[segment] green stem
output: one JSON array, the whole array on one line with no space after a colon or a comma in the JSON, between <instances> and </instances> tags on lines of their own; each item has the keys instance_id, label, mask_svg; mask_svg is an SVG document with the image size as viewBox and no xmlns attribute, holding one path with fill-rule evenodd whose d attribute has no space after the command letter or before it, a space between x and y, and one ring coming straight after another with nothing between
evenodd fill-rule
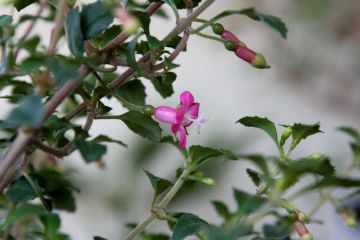
<instances>
[{"instance_id":1,"label":"green stem","mask_svg":"<svg viewBox=\"0 0 360 240\"><path fill-rule=\"evenodd\" d=\"M220 38L206 34L198 32L195 33L195 34L204 38L205 38L213 40L220 42L224 44L226 41Z\"/></svg>"},{"instance_id":2,"label":"green stem","mask_svg":"<svg viewBox=\"0 0 360 240\"><path fill-rule=\"evenodd\" d=\"M173 186L169 191L163 198L159 204L158 204L157 208L162 209L164 209L174 197L176 194L180 189L184 183L187 177L191 172L191 168L185 168L184 170ZM125 236L123 240L130 240L134 239L137 235L144 231L145 228L157 217L156 213L150 212L145 219L138 225L126 236Z\"/></svg>"}]
</instances>

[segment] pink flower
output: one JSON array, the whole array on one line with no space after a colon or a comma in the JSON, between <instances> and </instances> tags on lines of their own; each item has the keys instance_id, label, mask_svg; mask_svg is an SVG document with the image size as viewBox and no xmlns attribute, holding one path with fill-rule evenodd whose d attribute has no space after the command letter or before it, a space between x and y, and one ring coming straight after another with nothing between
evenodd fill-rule
<instances>
[{"instance_id":1,"label":"pink flower","mask_svg":"<svg viewBox=\"0 0 360 240\"><path fill-rule=\"evenodd\" d=\"M160 122L171 124L171 130L174 135L179 138L179 148L186 148L186 141L187 129L192 123L196 123L200 127L206 120L203 114L199 116L199 111L200 103L194 102L194 98L192 94L188 91L184 91L180 97L180 105L176 108L165 106L160 106L155 109L154 113L154 117Z\"/></svg>"},{"instance_id":2,"label":"pink flower","mask_svg":"<svg viewBox=\"0 0 360 240\"><path fill-rule=\"evenodd\" d=\"M221 38L227 41L232 41L238 46L246 47L246 45L241 41L231 32L227 30L224 30L222 34L221 33Z\"/></svg>"}]
</instances>

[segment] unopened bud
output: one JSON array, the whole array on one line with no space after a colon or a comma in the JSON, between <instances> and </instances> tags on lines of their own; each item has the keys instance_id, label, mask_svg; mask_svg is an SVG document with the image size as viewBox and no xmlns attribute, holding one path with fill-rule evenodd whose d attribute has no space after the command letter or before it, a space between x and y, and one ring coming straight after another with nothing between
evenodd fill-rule
<instances>
[{"instance_id":1,"label":"unopened bud","mask_svg":"<svg viewBox=\"0 0 360 240\"><path fill-rule=\"evenodd\" d=\"M259 53L257 53L246 47L238 47L235 53L238 57L251 64L253 67L262 69L265 68L270 68L269 64L268 66L265 59L263 55Z\"/></svg>"},{"instance_id":2,"label":"unopened bud","mask_svg":"<svg viewBox=\"0 0 360 240\"><path fill-rule=\"evenodd\" d=\"M300 236L300 240L313 240L314 239L312 234L310 233L308 233L306 234L301 237Z\"/></svg>"},{"instance_id":3,"label":"unopened bud","mask_svg":"<svg viewBox=\"0 0 360 240\"><path fill-rule=\"evenodd\" d=\"M300 238L300 240L313 240L313 236L312 235L308 230L304 223L302 221L298 220L294 223L295 232L296 231Z\"/></svg>"},{"instance_id":4,"label":"unopened bud","mask_svg":"<svg viewBox=\"0 0 360 240\"><path fill-rule=\"evenodd\" d=\"M281 136L280 145L283 146L288 138L291 136L292 132L292 128L290 127L286 127L283 132Z\"/></svg>"},{"instance_id":5,"label":"unopened bud","mask_svg":"<svg viewBox=\"0 0 360 240\"><path fill-rule=\"evenodd\" d=\"M357 223L356 218L356 214L352 209L345 207L343 208L340 209L342 210L338 210L340 216L346 225L347 226L351 228L356 228L358 224Z\"/></svg>"},{"instance_id":6,"label":"unopened bud","mask_svg":"<svg viewBox=\"0 0 360 240\"><path fill-rule=\"evenodd\" d=\"M224 30L221 35L221 38L227 41L231 41L235 43L237 46L242 47L246 47L246 45L242 42L231 32L227 30Z\"/></svg>"},{"instance_id":7,"label":"unopened bud","mask_svg":"<svg viewBox=\"0 0 360 240\"><path fill-rule=\"evenodd\" d=\"M264 69L270 68L270 67L266 62L266 61L264 57L261 53L257 53L254 59L252 60L251 65L255 67L255 68Z\"/></svg>"},{"instance_id":8,"label":"unopened bud","mask_svg":"<svg viewBox=\"0 0 360 240\"><path fill-rule=\"evenodd\" d=\"M308 223L309 221L309 220L306 214L303 212L299 210L296 211L297 217L300 221L304 223Z\"/></svg>"},{"instance_id":9,"label":"unopened bud","mask_svg":"<svg viewBox=\"0 0 360 240\"><path fill-rule=\"evenodd\" d=\"M123 25L124 29L125 32L130 35L133 35L138 33L138 30L141 24L137 17L132 14L126 10L122 8L118 8L116 11L116 15L121 24Z\"/></svg>"},{"instance_id":10,"label":"unopened bud","mask_svg":"<svg viewBox=\"0 0 360 240\"><path fill-rule=\"evenodd\" d=\"M224 32L224 28L223 25L222 25L219 23L215 23L212 25L212 29L215 34L220 35Z\"/></svg>"}]
</instances>

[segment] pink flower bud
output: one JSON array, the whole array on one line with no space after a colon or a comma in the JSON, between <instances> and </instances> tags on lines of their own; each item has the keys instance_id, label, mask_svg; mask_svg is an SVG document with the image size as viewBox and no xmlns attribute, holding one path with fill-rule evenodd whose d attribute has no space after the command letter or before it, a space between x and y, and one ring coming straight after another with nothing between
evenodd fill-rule
<instances>
[{"instance_id":1,"label":"pink flower bud","mask_svg":"<svg viewBox=\"0 0 360 240\"><path fill-rule=\"evenodd\" d=\"M263 55L259 53L257 53L246 47L238 47L235 53L238 57L251 64L253 67L262 69L265 68L270 68L269 64L268 66L265 59Z\"/></svg>"},{"instance_id":2,"label":"pink flower bud","mask_svg":"<svg viewBox=\"0 0 360 240\"><path fill-rule=\"evenodd\" d=\"M235 44L239 46L246 47L246 45L242 42L231 32L227 30L224 30L222 34L221 33L221 38L227 41L231 41L235 43Z\"/></svg>"},{"instance_id":3,"label":"pink flower bud","mask_svg":"<svg viewBox=\"0 0 360 240\"><path fill-rule=\"evenodd\" d=\"M304 223L302 221L296 220L294 224L295 231L296 231L300 238L300 240L313 240L313 236L312 235L308 230Z\"/></svg>"}]
</instances>

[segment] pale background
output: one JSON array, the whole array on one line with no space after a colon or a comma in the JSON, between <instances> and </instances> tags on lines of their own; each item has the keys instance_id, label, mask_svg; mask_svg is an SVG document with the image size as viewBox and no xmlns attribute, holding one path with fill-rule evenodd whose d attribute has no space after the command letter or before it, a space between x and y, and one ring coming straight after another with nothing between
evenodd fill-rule
<instances>
[{"instance_id":1,"label":"pale background","mask_svg":"<svg viewBox=\"0 0 360 240\"><path fill-rule=\"evenodd\" d=\"M177 105L180 92L190 90L210 119L199 136L194 129L190 129L189 143L228 148L238 153L260 153L276 154L276 150L271 141L264 133L234 123L241 117L249 115L265 116L279 124L290 124L294 122L313 123L320 121L324 133L310 138L299 146L294 156L305 156L315 152L326 152L342 172L351 157L347 138L335 129L346 124L360 129L360 84L359 80L360 66L360 6L357 0L337 1L316 0L312 1L281 0L261 1L218 0L201 18L209 18L223 10L256 6L259 11L281 17L287 24L289 31L287 40L282 39L279 34L262 24L240 16L231 17L222 21L225 27L231 30L251 48L264 54L272 68L268 70L257 70L237 58L218 43L192 35L186 52L174 61L182 66L175 70L179 77L174 85L176 92L170 99L162 100L147 81L147 103L154 105ZM123 226L127 222L137 222L147 215L152 194L151 187L142 171L142 167L161 177L172 178L175 169L181 165L181 155L169 145L161 145L160 150L150 154L145 151L157 146L131 133L121 121L96 121L90 132L94 135L101 133L124 141L130 146L126 149L109 143L105 158L106 168L102 170L95 165L86 165L76 152L64 160L64 168L71 170L69 175L82 190L77 197L77 213L61 213L63 221L63 230L77 240L87 240L97 235L112 239L120 239L128 230ZM234 209L235 204L232 198L232 187L252 192L256 191L244 170L250 165L241 161L235 162L217 161L212 168L221 168L216 174L212 171L209 176L217 179L217 185L213 187L200 186L190 195L185 195L170 205L170 210L194 213L216 224L219 220L209 200L223 200ZM331 206L325 205L317 216L325 221L325 225L310 224L309 228L317 239L359 239L359 234L344 227ZM160 38L173 27L174 21L154 18L151 26L154 34ZM39 22L34 33L44 36L44 44L48 44L51 27ZM299 199L298 206L306 212L315 201L317 195L313 194ZM156 231L166 231L163 223L153 223L150 228ZM113 102L114 113L119 114L125 111L119 103ZM9 9L0 5L0 14L9 13ZM37 7L28 7L24 12L34 13ZM61 41L61 50L68 52L65 41ZM10 107L1 99L1 105L5 110ZM162 125L165 133L169 133L168 126ZM142 155L138 152L139 146L144 150Z\"/></svg>"}]
</instances>

